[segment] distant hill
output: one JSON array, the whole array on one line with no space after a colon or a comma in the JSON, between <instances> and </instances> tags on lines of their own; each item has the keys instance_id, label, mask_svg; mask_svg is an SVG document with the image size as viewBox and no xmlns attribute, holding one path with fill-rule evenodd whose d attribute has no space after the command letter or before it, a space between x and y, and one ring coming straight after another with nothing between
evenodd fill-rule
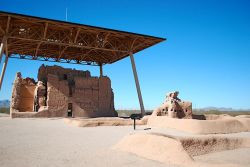
<instances>
[{"instance_id":1,"label":"distant hill","mask_svg":"<svg viewBox=\"0 0 250 167\"><path fill-rule=\"evenodd\" d=\"M195 108L192 110L201 111L206 111L204 112L209 111L215 111L228 112L243 111L250 111L250 109L237 109L231 108L217 107L206 107L204 108Z\"/></svg>"},{"instance_id":2,"label":"distant hill","mask_svg":"<svg viewBox=\"0 0 250 167\"><path fill-rule=\"evenodd\" d=\"M9 108L10 106L10 101L8 100L0 100L0 108Z\"/></svg>"},{"instance_id":3,"label":"distant hill","mask_svg":"<svg viewBox=\"0 0 250 167\"><path fill-rule=\"evenodd\" d=\"M208 111L214 110L221 111L234 111L234 109L232 108L218 107L204 107L206 108L201 108L197 110Z\"/></svg>"}]
</instances>

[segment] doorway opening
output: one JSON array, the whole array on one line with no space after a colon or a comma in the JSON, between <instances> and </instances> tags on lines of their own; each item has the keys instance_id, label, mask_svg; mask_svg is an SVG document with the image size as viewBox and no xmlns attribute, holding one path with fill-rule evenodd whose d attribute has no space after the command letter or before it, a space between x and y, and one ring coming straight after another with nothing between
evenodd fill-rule
<instances>
[{"instance_id":1,"label":"doorway opening","mask_svg":"<svg viewBox=\"0 0 250 167\"><path fill-rule=\"evenodd\" d=\"M67 113L68 117L73 117L73 107L72 103L68 103L68 109Z\"/></svg>"}]
</instances>

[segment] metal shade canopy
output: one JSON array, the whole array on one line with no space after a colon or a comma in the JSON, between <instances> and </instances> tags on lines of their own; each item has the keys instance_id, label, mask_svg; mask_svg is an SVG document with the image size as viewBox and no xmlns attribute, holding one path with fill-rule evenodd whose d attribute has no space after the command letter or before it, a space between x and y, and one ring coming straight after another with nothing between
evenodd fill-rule
<instances>
[{"instance_id":1,"label":"metal shade canopy","mask_svg":"<svg viewBox=\"0 0 250 167\"><path fill-rule=\"evenodd\" d=\"M92 26L55 20L18 14L3 12L0 11L0 41L6 41L9 58L15 58L37 60L51 61L60 62L82 64L91 65L110 64L115 62L128 56L130 52L135 53L151 46L165 40L164 38L161 38L145 35L127 32Z\"/></svg>"}]
</instances>

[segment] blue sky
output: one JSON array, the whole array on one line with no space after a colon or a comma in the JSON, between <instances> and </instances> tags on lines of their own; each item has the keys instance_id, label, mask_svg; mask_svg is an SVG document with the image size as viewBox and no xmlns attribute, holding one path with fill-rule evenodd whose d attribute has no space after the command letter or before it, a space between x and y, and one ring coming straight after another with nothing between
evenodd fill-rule
<instances>
[{"instance_id":1,"label":"blue sky","mask_svg":"<svg viewBox=\"0 0 250 167\"><path fill-rule=\"evenodd\" d=\"M49 1L45 0L41 1L23 0L0 0L0 10L60 20L65 20L65 10L68 9L68 21L145 34L167 38L168 40L145 50L135 54L135 59L141 87L145 108L150 109L154 108L163 102L166 93L173 90L180 90L180 99L189 100L193 102L193 107L198 108L210 106L221 107L230 107L240 109L250 108L250 1L234 0L211 0L207 1L193 0L188 1L148 0L105 0L73 0ZM115 95L115 107L118 109L138 109L139 107L132 70L129 57L114 64L104 66L104 74L110 77L112 81L112 85ZM40 65L45 62L13 59L10 59L7 69L3 87L0 93L0 99L9 99L11 95L12 82L17 71L21 71L24 77L32 77L37 78L37 71ZM63 64L58 64L64 67L73 68L84 70L90 70L93 75L98 75L99 71L97 67ZM56 63L45 63L51 65Z\"/></svg>"}]
</instances>

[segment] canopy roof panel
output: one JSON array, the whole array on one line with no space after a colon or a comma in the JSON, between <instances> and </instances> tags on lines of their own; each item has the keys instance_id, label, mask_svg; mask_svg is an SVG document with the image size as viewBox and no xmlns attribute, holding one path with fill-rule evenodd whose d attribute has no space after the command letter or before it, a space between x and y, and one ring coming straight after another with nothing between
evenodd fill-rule
<instances>
[{"instance_id":1,"label":"canopy roof panel","mask_svg":"<svg viewBox=\"0 0 250 167\"><path fill-rule=\"evenodd\" d=\"M0 40L6 39L7 43L6 51L10 58L14 58L49 61L93 65L106 64L110 64L129 56L130 52L135 53L167 39L134 33L133 33L86 25L55 20L18 14L5 12L0 11Z\"/></svg>"}]
</instances>

